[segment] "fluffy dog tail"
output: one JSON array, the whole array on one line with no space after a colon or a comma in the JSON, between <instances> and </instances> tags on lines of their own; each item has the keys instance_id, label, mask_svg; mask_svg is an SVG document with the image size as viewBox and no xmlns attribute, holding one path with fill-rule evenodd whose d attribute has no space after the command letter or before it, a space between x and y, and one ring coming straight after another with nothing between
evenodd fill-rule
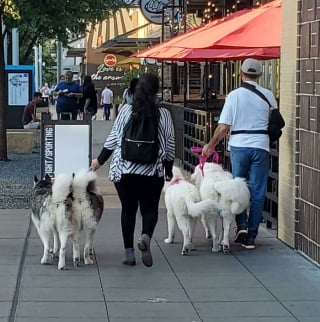
<instances>
[{"instance_id":1,"label":"fluffy dog tail","mask_svg":"<svg viewBox=\"0 0 320 322\"><path fill-rule=\"evenodd\" d=\"M250 192L247 184L244 178L237 177L235 178L215 183L215 187L216 189L222 197L223 200L227 200L231 203L230 206L231 213L234 215L238 214L244 211L248 207L250 200Z\"/></svg>"},{"instance_id":2,"label":"fluffy dog tail","mask_svg":"<svg viewBox=\"0 0 320 322\"><path fill-rule=\"evenodd\" d=\"M63 202L70 196L72 189L72 182L73 178L72 175L70 175L62 173L57 176L54 183L52 187L52 201L55 203Z\"/></svg>"},{"instance_id":3,"label":"fluffy dog tail","mask_svg":"<svg viewBox=\"0 0 320 322\"><path fill-rule=\"evenodd\" d=\"M74 193L82 192L83 193L87 191L87 189L91 191L95 190L95 181L97 177L96 173L92 171L88 171L85 169L80 169L75 175L73 181L73 185L72 183Z\"/></svg>"},{"instance_id":4,"label":"fluffy dog tail","mask_svg":"<svg viewBox=\"0 0 320 322\"><path fill-rule=\"evenodd\" d=\"M198 202L194 202L191 200L186 198L188 197L186 195L185 199L186 207L187 205L188 214L192 216L193 217L198 217L206 213L214 211L218 211L219 207L218 208L218 203L212 200L203 200Z\"/></svg>"}]
</instances>

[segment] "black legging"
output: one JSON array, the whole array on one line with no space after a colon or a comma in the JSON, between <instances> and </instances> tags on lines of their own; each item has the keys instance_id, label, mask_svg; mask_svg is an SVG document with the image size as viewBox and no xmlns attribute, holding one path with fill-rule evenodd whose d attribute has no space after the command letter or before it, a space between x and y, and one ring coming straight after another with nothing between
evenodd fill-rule
<instances>
[{"instance_id":1,"label":"black legging","mask_svg":"<svg viewBox=\"0 0 320 322\"><path fill-rule=\"evenodd\" d=\"M134 174L124 174L122 177L120 182L114 183L122 205L121 220L122 233L125 248L133 248L135 224L136 222L136 215L139 205L142 218L142 234L147 234L151 239L158 219L158 210L161 191L164 184L164 178L156 176L146 176Z\"/></svg>"}]
</instances>

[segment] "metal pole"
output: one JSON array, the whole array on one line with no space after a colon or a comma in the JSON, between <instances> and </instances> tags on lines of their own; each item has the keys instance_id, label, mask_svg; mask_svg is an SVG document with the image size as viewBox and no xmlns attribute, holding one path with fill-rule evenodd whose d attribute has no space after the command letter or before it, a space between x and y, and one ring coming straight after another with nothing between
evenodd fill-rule
<instances>
[{"instance_id":1,"label":"metal pole","mask_svg":"<svg viewBox=\"0 0 320 322\"><path fill-rule=\"evenodd\" d=\"M164 98L164 92L163 94L164 88L164 63L162 59L161 64L161 99L163 102ZM164 15L165 5L162 10L162 18L161 35L161 42L164 42Z\"/></svg>"},{"instance_id":2,"label":"metal pole","mask_svg":"<svg viewBox=\"0 0 320 322\"><path fill-rule=\"evenodd\" d=\"M42 79L42 45L39 45L39 61L38 59L39 65L39 85L41 88L43 84Z\"/></svg>"},{"instance_id":3,"label":"metal pole","mask_svg":"<svg viewBox=\"0 0 320 322\"><path fill-rule=\"evenodd\" d=\"M15 65L19 65L19 32L17 28L13 28L15 29L12 29L12 64Z\"/></svg>"},{"instance_id":4,"label":"metal pole","mask_svg":"<svg viewBox=\"0 0 320 322\"><path fill-rule=\"evenodd\" d=\"M175 78L173 65L174 65L173 61L171 61L171 102L175 101L174 100L174 78ZM172 25L171 26L171 38L173 38L174 34L174 11L175 7L174 4L174 0L172 0L171 4L172 6L172 10L171 21Z\"/></svg>"},{"instance_id":5,"label":"metal pole","mask_svg":"<svg viewBox=\"0 0 320 322\"><path fill-rule=\"evenodd\" d=\"M3 39L3 43L4 57L4 62L6 66L7 64L8 48L8 40L7 33L6 33ZM3 33L5 32L6 28L3 22L2 23L2 29Z\"/></svg>"},{"instance_id":6,"label":"metal pole","mask_svg":"<svg viewBox=\"0 0 320 322\"><path fill-rule=\"evenodd\" d=\"M188 80L188 76L187 78L188 71L188 67L189 67L187 62L184 62L184 106L188 105L187 104L187 94L189 94L188 91L188 84L187 86ZM187 0L184 0L183 3L183 8L184 26L184 33L186 32L187 28Z\"/></svg>"},{"instance_id":7,"label":"metal pole","mask_svg":"<svg viewBox=\"0 0 320 322\"><path fill-rule=\"evenodd\" d=\"M34 83L35 87L35 91L38 91L39 89L39 73L38 56L38 46L34 46L34 59L35 75L35 80L34 78L35 85Z\"/></svg>"},{"instance_id":8,"label":"metal pole","mask_svg":"<svg viewBox=\"0 0 320 322\"><path fill-rule=\"evenodd\" d=\"M62 45L60 41L57 41L57 83L59 83L59 78L62 73Z\"/></svg>"}]
</instances>

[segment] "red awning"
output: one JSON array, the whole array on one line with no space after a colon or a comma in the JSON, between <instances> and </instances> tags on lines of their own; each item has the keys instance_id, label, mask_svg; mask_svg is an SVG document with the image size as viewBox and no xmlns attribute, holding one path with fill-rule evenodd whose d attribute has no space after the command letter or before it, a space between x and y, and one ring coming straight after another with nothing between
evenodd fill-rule
<instances>
[{"instance_id":1,"label":"red awning","mask_svg":"<svg viewBox=\"0 0 320 322\"><path fill-rule=\"evenodd\" d=\"M263 59L278 58L280 55L281 35L282 29L282 0L276 0L258 8L249 10L247 9L239 11L227 17L197 28L136 54L135 57L152 58L166 60L208 60L231 59L241 59L247 57L253 57Z\"/></svg>"}]
</instances>

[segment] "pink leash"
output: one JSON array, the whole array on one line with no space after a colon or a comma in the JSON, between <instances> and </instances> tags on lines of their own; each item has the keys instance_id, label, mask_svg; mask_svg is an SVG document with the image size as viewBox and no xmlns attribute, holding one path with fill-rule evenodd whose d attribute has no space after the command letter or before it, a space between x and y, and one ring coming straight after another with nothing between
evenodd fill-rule
<instances>
[{"instance_id":1,"label":"pink leash","mask_svg":"<svg viewBox=\"0 0 320 322\"><path fill-rule=\"evenodd\" d=\"M204 165L207 160L210 156L203 156L202 153L202 147L191 147L191 152L197 153L201 153L200 154L198 158L199 158L199 167L201 171L202 175L203 177L204 175ZM219 161L219 156L218 152L215 151L213 154L213 162L218 163Z\"/></svg>"}]
</instances>

